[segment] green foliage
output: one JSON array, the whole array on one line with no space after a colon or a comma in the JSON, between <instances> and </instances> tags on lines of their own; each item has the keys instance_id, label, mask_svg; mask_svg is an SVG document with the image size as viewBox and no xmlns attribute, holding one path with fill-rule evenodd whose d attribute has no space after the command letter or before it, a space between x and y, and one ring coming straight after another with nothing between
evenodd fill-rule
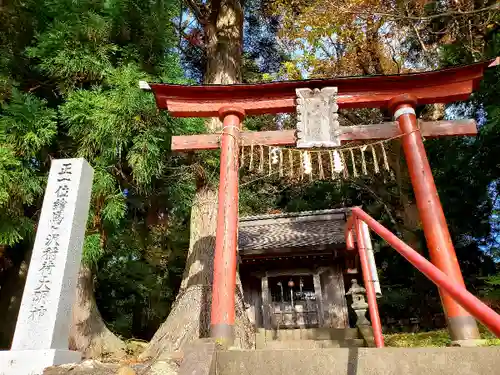
<instances>
[{"instance_id":1,"label":"green foliage","mask_svg":"<svg viewBox=\"0 0 500 375\"><path fill-rule=\"evenodd\" d=\"M497 300L500 300L500 274L496 274L488 278L486 282L487 286L484 291L488 297L493 298Z\"/></svg>"},{"instance_id":2,"label":"green foliage","mask_svg":"<svg viewBox=\"0 0 500 375\"><path fill-rule=\"evenodd\" d=\"M389 347L444 347L451 346L451 340L447 330L435 330L435 331L416 333L400 333L384 335L385 344ZM482 339L486 341L479 346L500 346L500 339L498 339L482 325L479 326Z\"/></svg>"},{"instance_id":3,"label":"green foliage","mask_svg":"<svg viewBox=\"0 0 500 375\"><path fill-rule=\"evenodd\" d=\"M100 263L101 267L98 274L98 288L97 299L104 317L110 319L112 329L126 337L136 337L147 339L153 334L156 327L166 316L175 293L171 286L168 272L161 272L161 268L150 265L141 258L140 252L133 248L128 247L123 249L118 248L113 256L103 258ZM115 311L121 312L118 316ZM150 326L153 321L153 328Z\"/></svg>"},{"instance_id":4,"label":"green foliage","mask_svg":"<svg viewBox=\"0 0 500 375\"><path fill-rule=\"evenodd\" d=\"M6 207L12 205L16 201L22 204L32 204L36 195L41 192L41 187L38 183L37 178L33 179L29 172L23 165L21 161L17 159L12 149L3 145L0 148L0 205Z\"/></svg>"},{"instance_id":5,"label":"green foliage","mask_svg":"<svg viewBox=\"0 0 500 375\"><path fill-rule=\"evenodd\" d=\"M117 193L117 194L106 197L104 206L101 211L102 216L104 220L113 225L117 226L120 224L120 220L125 217L126 210L126 206L125 199L122 193Z\"/></svg>"},{"instance_id":6,"label":"green foliage","mask_svg":"<svg viewBox=\"0 0 500 375\"><path fill-rule=\"evenodd\" d=\"M155 305L139 314L151 335L168 310L180 280L189 234L187 228L190 204L195 192L193 170L185 157L172 155L170 151L171 135L203 132L203 122L196 119L182 120L170 118L164 111L158 114L153 95L138 88L139 80L186 83L179 57L171 52L177 40L171 19L179 14L179 3L170 1L102 0L45 0L38 2L10 2L3 7L0 16L0 196L0 245L12 246L23 241L27 249L40 210L42 194L51 158L85 157L95 170L92 197L82 260L97 273L98 287L106 291L107 285L126 288L128 297L134 295L132 304L123 296L123 304L98 296L107 317L120 332L124 330L121 320L131 308ZM141 328L134 329L125 332L130 335L141 335Z\"/></svg>"},{"instance_id":7,"label":"green foliage","mask_svg":"<svg viewBox=\"0 0 500 375\"><path fill-rule=\"evenodd\" d=\"M101 241L99 233L94 233L96 234L86 235L85 237L82 257L82 261L88 266L95 267L103 255L103 250L101 246Z\"/></svg>"},{"instance_id":8,"label":"green foliage","mask_svg":"<svg viewBox=\"0 0 500 375\"><path fill-rule=\"evenodd\" d=\"M131 223L132 230L126 227L117 235L113 236L108 245L114 251L106 253L100 260L97 276L97 289L96 298L103 316L111 321L113 330L127 337L135 337L143 339L150 339L159 325L166 317L175 298L176 291L180 283L184 266L189 230L183 222L173 220L168 227L162 225L152 226L146 228L138 223Z\"/></svg>"},{"instance_id":9,"label":"green foliage","mask_svg":"<svg viewBox=\"0 0 500 375\"><path fill-rule=\"evenodd\" d=\"M25 210L36 203L43 191L44 181L38 174L40 160L46 149L53 141L57 133L56 113L53 109L47 108L46 102L30 94L25 94L13 89L8 102L3 104L0 119L0 245L7 245L11 246L29 237L33 232L35 223Z\"/></svg>"},{"instance_id":10,"label":"green foliage","mask_svg":"<svg viewBox=\"0 0 500 375\"><path fill-rule=\"evenodd\" d=\"M101 80L106 72L111 69L110 57L117 51L117 46L109 42L109 34L111 30L111 26L102 15L95 14L91 11L83 12L61 12L51 25L50 23L46 30L38 35L36 45L27 49L28 56L41 62L37 65L41 71L59 82L61 89L65 90L86 82L93 82ZM66 19L65 15L70 15Z\"/></svg>"},{"instance_id":11,"label":"green foliage","mask_svg":"<svg viewBox=\"0 0 500 375\"><path fill-rule=\"evenodd\" d=\"M37 180L32 178L27 170L23 166L20 160L16 158L12 148L0 144L0 244L5 245L13 245L21 241L27 234L31 232L30 228L33 224L24 217L23 205L32 203L34 198L34 194L40 193L39 186L36 184Z\"/></svg>"},{"instance_id":12,"label":"green foliage","mask_svg":"<svg viewBox=\"0 0 500 375\"><path fill-rule=\"evenodd\" d=\"M14 90L8 104L3 105L2 117L0 119L0 142L11 145L19 156L23 158L31 158L36 156L43 148L49 146L57 134L56 113L53 109L47 108L46 101L41 100L31 94L24 94Z\"/></svg>"}]
</instances>

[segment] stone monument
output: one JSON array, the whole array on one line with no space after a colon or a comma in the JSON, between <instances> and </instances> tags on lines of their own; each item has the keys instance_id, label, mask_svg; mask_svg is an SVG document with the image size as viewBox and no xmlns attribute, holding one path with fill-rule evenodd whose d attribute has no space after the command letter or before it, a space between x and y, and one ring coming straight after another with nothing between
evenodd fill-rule
<instances>
[{"instance_id":1,"label":"stone monument","mask_svg":"<svg viewBox=\"0 0 500 375\"><path fill-rule=\"evenodd\" d=\"M11 350L0 352L0 375L40 375L46 367L68 363L80 362L81 353L68 350L69 331L76 292L77 278L80 265L92 188L93 170L83 158L53 160L50 171L32 255L17 322Z\"/></svg>"},{"instance_id":2,"label":"stone monument","mask_svg":"<svg viewBox=\"0 0 500 375\"><path fill-rule=\"evenodd\" d=\"M351 280L352 285L346 294L347 295L351 295L353 302L351 306L355 312L357 316L357 320L356 325L359 326L363 326L370 325L370 323L366 317L366 313L368 308L368 305L365 300L364 296L366 292L365 288L364 288L358 284L356 278Z\"/></svg>"}]
</instances>

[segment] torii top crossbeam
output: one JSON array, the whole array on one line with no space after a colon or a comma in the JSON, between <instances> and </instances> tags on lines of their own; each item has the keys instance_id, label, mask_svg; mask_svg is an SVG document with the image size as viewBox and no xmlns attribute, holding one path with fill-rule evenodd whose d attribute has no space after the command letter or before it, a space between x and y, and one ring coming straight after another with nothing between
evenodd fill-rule
<instances>
[{"instance_id":1,"label":"torii top crossbeam","mask_svg":"<svg viewBox=\"0 0 500 375\"><path fill-rule=\"evenodd\" d=\"M149 84L155 96L158 108L168 110L173 117L218 117L220 108L229 105L243 109L247 115L269 114L294 112L296 107L296 89L303 88L313 89L327 87L338 87L337 105L341 108L385 108L393 98L402 94L412 93L419 104L446 103L467 99L471 93L478 85L483 76L484 69L500 64L500 58L485 62L428 72L397 75L358 77L347 77L328 79L320 79L253 84L209 85L191 86L168 84Z\"/></svg>"},{"instance_id":2,"label":"torii top crossbeam","mask_svg":"<svg viewBox=\"0 0 500 375\"><path fill-rule=\"evenodd\" d=\"M221 135L198 135L173 137L171 150L186 151L221 147L221 159L211 316L211 336L231 344L235 317L235 301L238 210L238 148L252 142L270 145L296 145L303 148L318 147L335 147L348 140L384 139L399 134L405 155L417 205L432 262L459 285L464 283L422 140L422 136L473 135L478 132L474 120L418 123L415 111L417 105L452 102L466 99L478 85L486 68L500 65L500 58L486 62L422 73L387 76L355 77L253 84L188 86L166 84L143 84L142 88L150 88L154 93L158 108L168 110L174 117L219 117L224 123ZM247 115L286 113L298 111L297 132L240 132L242 119ZM475 319L446 293L441 294L452 340L461 341L480 338ZM339 126L337 108L359 108L363 107L389 109L394 115L395 122L353 127ZM371 321L379 322L375 296L367 285ZM379 331L377 346L383 346L383 338ZM372 280L371 275L363 275L366 284Z\"/></svg>"}]
</instances>

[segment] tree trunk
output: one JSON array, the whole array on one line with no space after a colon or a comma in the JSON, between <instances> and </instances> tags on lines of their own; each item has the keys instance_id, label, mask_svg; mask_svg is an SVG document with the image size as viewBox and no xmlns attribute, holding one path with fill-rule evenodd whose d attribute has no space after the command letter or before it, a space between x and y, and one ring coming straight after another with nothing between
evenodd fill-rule
<instances>
[{"instance_id":1,"label":"tree trunk","mask_svg":"<svg viewBox=\"0 0 500 375\"><path fill-rule=\"evenodd\" d=\"M186 344L201 337L207 337L209 333L211 300L217 211L217 191L214 187L201 183L192 206L191 218L190 244L182 283L174 305L167 319L153 337L149 345L142 354L141 358L154 357L181 349ZM204 80L205 84L233 84L241 81L241 70L243 11L240 0L212 0L210 6L210 14L207 15L204 27L207 56L207 65ZM252 327L244 308L241 281L237 275L236 306L235 345L247 348L253 347ZM221 122L215 118L207 122L207 128L212 132L221 128Z\"/></svg>"},{"instance_id":2,"label":"tree trunk","mask_svg":"<svg viewBox=\"0 0 500 375\"><path fill-rule=\"evenodd\" d=\"M118 357L125 354L125 343L120 339L107 328L98 310L94 295L94 279L92 271L90 268L82 264L79 272L77 286L76 299L73 308L73 312L72 325L70 331L69 349L76 350L82 352L84 357L89 358L101 357L111 355Z\"/></svg>"},{"instance_id":3,"label":"tree trunk","mask_svg":"<svg viewBox=\"0 0 500 375\"><path fill-rule=\"evenodd\" d=\"M25 250L23 259L18 264L18 262L11 268L6 271L6 282L1 286L0 295L0 316L2 316L2 323L0 326L0 349L10 349L15 330L25 284L32 253L32 247L30 246Z\"/></svg>"},{"instance_id":4,"label":"tree trunk","mask_svg":"<svg viewBox=\"0 0 500 375\"><path fill-rule=\"evenodd\" d=\"M213 266L217 211L217 192L212 187L204 186L199 189L192 206L191 217L190 243L182 283L175 302L169 315L166 320L155 334L145 351L141 354L141 358L156 358L163 353L167 354L182 349L184 345L199 338L208 337L209 333L211 300L213 276ZM242 347L248 348L252 346L252 338L248 328L249 321L244 310L241 283L238 276L237 283L235 337Z\"/></svg>"},{"instance_id":5,"label":"tree trunk","mask_svg":"<svg viewBox=\"0 0 500 375\"><path fill-rule=\"evenodd\" d=\"M412 185L409 176L408 168L402 154L401 140L398 139L391 142L388 146L388 157L391 168L394 171L399 193L399 206L397 210L397 216L403 223L402 228L398 228L403 236L404 241L410 246L419 252L421 249L420 238L418 234L420 227L420 219L416 203L413 198ZM365 45L357 44L358 56L360 57L358 63L365 75L376 74L388 74L392 72L385 70L381 58L379 32L382 25L381 21L376 22L372 19L367 19L367 29ZM393 115L386 110L382 110L382 115L386 121L391 121Z\"/></svg>"},{"instance_id":6,"label":"tree trunk","mask_svg":"<svg viewBox=\"0 0 500 375\"><path fill-rule=\"evenodd\" d=\"M204 84L232 84L241 82L243 15L242 5L240 0L211 0L211 12L204 28L206 44L207 64L204 79ZM207 122L208 130L212 132L221 128L221 123L218 118L214 118Z\"/></svg>"},{"instance_id":7,"label":"tree trunk","mask_svg":"<svg viewBox=\"0 0 500 375\"><path fill-rule=\"evenodd\" d=\"M410 180L408 168L401 154L402 150L401 142L399 139L391 142L390 145L389 162L394 171L399 193L399 200L400 208L398 211L398 217L403 221L403 227L401 231L405 242L414 249L420 252L422 249L420 238L417 233L420 228L420 218L416 203L413 198L412 185Z\"/></svg>"}]
</instances>

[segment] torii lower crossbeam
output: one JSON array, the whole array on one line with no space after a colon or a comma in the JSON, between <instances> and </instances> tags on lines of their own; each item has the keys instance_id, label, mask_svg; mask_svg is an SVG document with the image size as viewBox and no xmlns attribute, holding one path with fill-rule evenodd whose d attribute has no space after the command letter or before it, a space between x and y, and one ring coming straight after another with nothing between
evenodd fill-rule
<instances>
[{"instance_id":1,"label":"torii lower crossbeam","mask_svg":"<svg viewBox=\"0 0 500 375\"><path fill-rule=\"evenodd\" d=\"M350 126L342 127L343 131L339 138L342 142L357 141L363 141L387 139L402 135L401 129L396 121L370 125ZM428 122L422 121L418 124L423 136L427 138L433 138L453 135L472 136L477 134L477 125L475 120L459 120L457 121L438 121ZM263 145L286 146L295 145L297 141L295 130L277 131L241 132L240 139L240 146ZM220 134L200 134L198 135L184 135L172 137L171 146L172 151L179 151L183 152L201 150L219 149L221 138Z\"/></svg>"}]
</instances>

